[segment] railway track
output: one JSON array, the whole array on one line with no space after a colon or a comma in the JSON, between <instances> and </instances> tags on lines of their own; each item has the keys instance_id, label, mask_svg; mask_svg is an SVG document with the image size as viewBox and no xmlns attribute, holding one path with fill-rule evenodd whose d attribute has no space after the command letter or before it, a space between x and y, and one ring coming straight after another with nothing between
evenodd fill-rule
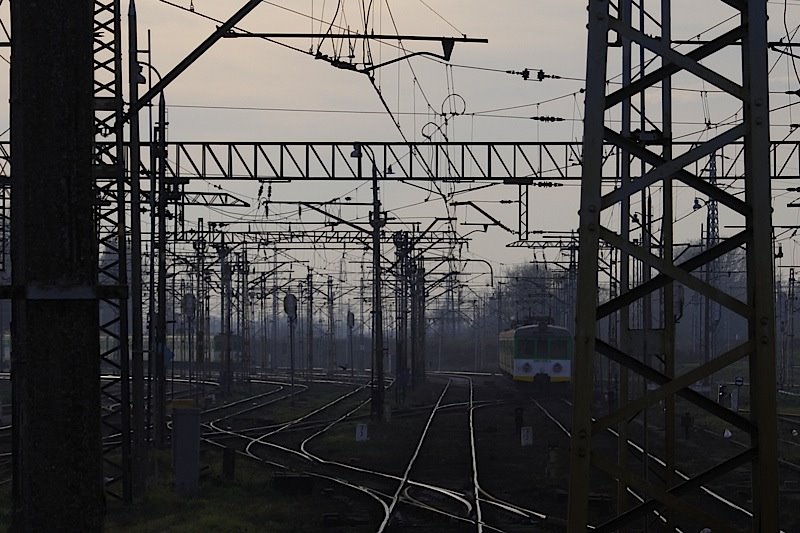
<instances>
[{"instance_id":1,"label":"railway track","mask_svg":"<svg viewBox=\"0 0 800 533\"><path fill-rule=\"evenodd\" d=\"M369 397L357 398L361 388L345 393L322 406L293 419L274 425L260 434L254 433L253 428L225 429L215 423L209 424L215 432L205 437L221 446L217 438L224 436L237 441L240 453L278 469L327 480L369 497L375 506L366 514L380 516L375 522L375 532L392 532L433 525L443 531L489 531L503 533L509 530L494 526L484 519L484 507L491 507L494 511L528 517L530 513L491 495L480 486L479 465L475 433L475 410L491 405L497 405L495 401L476 402L472 379L467 376L448 376L435 403L426 407L417 407L404 414L410 418L424 418L409 454L398 464L382 468L350 464L336 457L327 457L313 448L343 424L352 424L354 420L364 420ZM434 469L441 474L441 449L447 441L461 443L449 458L448 474L444 476L430 474Z\"/></svg>"},{"instance_id":2,"label":"railway track","mask_svg":"<svg viewBox=\"0 0 800 533\"><path fill-rule=\"evenodd\" d=\"M698 497L706 498L706 502L701 504L704 509L711 510L719 517L731 513L739 514L749 523L753 515L746 507L746 502L735 502L736 495L730 494L723 494L720 488L702 485L697 488ZM651 452L645 453L644 449L632 439L628 438L626 445L631 453L630 457L634 460L638 460L637 467L641 467L641 461L646 457L653 475L663 479L665 464L663 458ZM559 411L558 407L554 405L545 406L542 402L535 401L536 405L564 434L568 438L570 434L566 415ZM649 507L649 512L654 519L663 524L667 524L667 518L659 512L657 506L654 504ZM638 503L644 503L642 496L629 487L626 492ZM718 440L715 444L727 444L731 446L730 439L725 439L720 435L710 432L709 435ZM676 529L682 532L689 532L698 530L698 524L689 524ZM689 476L684 472L676 470L676 474L682 482L689 480ZM619 434L612 428L608 428L605 432L613 438L618 440ZM713 530L727 530L723 526ZM572 408L568 401L563 401L567 406ZM679 524L682 519L676 517Z\"/></svg>"}]
</instances>

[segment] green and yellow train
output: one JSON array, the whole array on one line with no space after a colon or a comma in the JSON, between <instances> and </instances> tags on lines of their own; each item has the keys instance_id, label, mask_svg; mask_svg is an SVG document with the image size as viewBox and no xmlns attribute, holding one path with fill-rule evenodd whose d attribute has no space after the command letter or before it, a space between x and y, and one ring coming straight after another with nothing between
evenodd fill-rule
<instances>
[{"instance_id":1,"label":"green and yellow train","mask_svg":"<svg viewBox=\"0 0 800 533\"><path fill-rule=\"evenodd\" d=\"M541 324L526 325L501 332L499 336L499 357L500 369L515 381L521 382L570 383L572 379L572 364L574 349L573 337L570 331L563 327L540 323Z\"/></svg>"}]
</instances>

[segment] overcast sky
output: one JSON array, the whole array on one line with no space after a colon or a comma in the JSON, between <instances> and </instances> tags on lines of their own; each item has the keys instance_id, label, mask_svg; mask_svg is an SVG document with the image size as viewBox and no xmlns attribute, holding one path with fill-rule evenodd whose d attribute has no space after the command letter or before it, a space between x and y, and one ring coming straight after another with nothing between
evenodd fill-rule
<instances>
[{"instance_id":1,"label":"overcast sky","mask_svg":"<svg viewBox=\"0 0 800 533\"><path fill-rule=\"evenodd\" d=\"M581 139L583 109L582 90L586 59L586 2L557 0L506 0L495 2L477 0L373 1L367 26L374 32L437 36L469 36L489 39L489 44L456 43L451 68L422 56L377 70L376 84L403 131L398 130L366 76L332 66L307 52L337 53L332 40L295 39L281 41L302 51L297 51L257 39L222 40L167 90L171 140L337 141L376 140L444 140L441 130L453 141L568 141ZM153 62L163 74L216 26L204 16L224 20L244 1L176 0L178 6L195 9L193 13L157 0L139 0L140 43L145 43L146 30L151 29ZM277 0L263 3L239 25L252 32L343 32L343 28L364 33L363 6L371 3L358 0ZM680 77L674 85L688 89L674 94L676 130L688 141L700 141L719 132L717 125L737 118L738 107L694 78ZM718 2L673 1L673 39L708 39L734 26L731 10ZM577 185L556 189L531 189L531 228L549 231L573 229L577 222ZM445 202L409 187L387 186L384 191L385 205L399 217L443 216ZM516 237L494 228L488 235L474 234L470 251L478 256L509 263L530 260L530 252L503 248ZM781 92L800 88L800 82L787 58L771 52L772 109L798 100ZM770 40L778 40L797 31L800 2L770 2ZM344 194L341 187L318 185L312 188L295 185L275 185L272 198L287 200L324 200ZM676 208L686 239L699 235L706 211L692 211L693 193L677 191ZM506 186L451 198L455 200L489 201L518 198L516 187ZM790 124L800 121L791 107L773 114L774 137L794 139ZM485 203L481 205L511 228L517 228L517 205ZM377 63L398 57L401 52L393 41L371 44L372 60ZM785 192L776 201L776 223L797 223L796 210L782 208L790 199ZM710 64L739 81L736 53L716 59ZM504 72L527 69L561 77L537 82ZM449 208L463 222L481 222L485 219L468 208ZM405 42L408 51L441 51L437 42ZM618 52L612 49L608 78L618 82ZM361 185L353 196L363 201L369 197L368 187L352 182L345 189ZM556 124L530 120L531 116L554 116L565 120ZM341 212L345 217L366 216L366 209ZM363 59L360 43L353 43L356 62ZM721 224L737 225L723 210ZM462 113L448 118L446 127L440 111ZM647 9L656 10L661 2L646 0ZM255 196L255 188L244 186L241 194ZM648 31L656 35L660 31L648 22ZM708 120L716 127L708 131L702 124ZM453 192L458 186L444 186L444 192ZM787 256L794 254L794 246L787 246Z\"/></svg>"},{"instance_id":2,"label":"overcast sky","mask_svg":"<svg viewBox=\"0 0 800 533\"><path fill-rule=\"evenodd\" d=\"M563 0L374 0L276 0L263 3L238 26L254 32L364 32L363 5L373 4L367 26L374 32L437 36L469 36L489 39L488 44L456 43L451 68L422 56L377 70L375 83L401 126L401 135L367 77L314 59L312 51L334 55L333 40L294 39L281 41L300 51L257 39L223 39L167 89L171 140L246 141L386 141L443 139L442 132L452 141L580 141L586 52L586 1ZM137 0L140 49L145 49L150 31L153 66L165 74L217 26L211 18L224 20L244 4L244 0L174 0L174 6L160 0ZM712 90L691 79L675 81L687 89L675 95L675 118L689 141L699 141L717 130L702 131L705 120L716 124L728 119L738 111ZM708 38L732 27L731 11L719 2L673 1L673 39ZM577 224L578 186L555 189L531 189L531 228L548 231L570 230ZM445 215L444 201L417 189L395 185L383 187L384 205L397 217L419 218ZM347 194L360 201L369 200L369 184L351 182L345 185L275 184L273 200L326 200ZM470 252L505 264L531 260L530 253L503 247L516 237L497 228L486 235L474 234ZM487 202L517 198L517 187L501 186L475 193L455 196L452 200L485 201L484 207L511 228L517 227L517 205ZM771 52L772 109L798 100L781 92L800 88L790 61ZM685 217L687 238L699 233L705 212L692 213L692 194L677 192L676 216ZM789 125L800 120L791 107L773 114L774 138L796 138ZM770 2L770 41L785 37L783 2ZM377 63L398 57L397 42L371 44L372 60ZM776 202L778 223L797 223L797 211L781 207L794 197L785 193ZM786 26L792 36L800 22L800 2L786 2ZM230 190L256 204L258 183L229 186ZM526 68L562 78L528 81L505 70L520 71ZM480 222L486 219L462 206L449 211L463 222ZM438 42L405 42L407 50L441 52ZM714 65L738 81L737 62L724 57ZM367 217L367 208L343 210L345 218ZM530 116L554 116L565 120L554 124L531 120ZM220 219L221 213L193 213L190 218ZM256 208L235 213L247 219L262 215ZM355 61L362 61L361 43L354 43ZM616 49L608 77L617 76ZM442 111L459 113L443 125ZM459 187L445 184L441 189L448 194ZM192 189L210 189L210 183L198 183ZM656 9L660 2L646 0L649 9ZM290 210L275 206L272 215ZM795 253L787 240L787 256ZM463 233L475 228L459 227Z\"/></svg>"},{"instance_id":3,"label":"overcast sky","mask_svg":"<svg viewBox=\"0 0 800 533\"><path fill-rule=\"evenodd\" d=\"M369 27L377 33L397 33L437 37L466 35L490 40L488 44L457 43L452 58L453 68L420 56L376 71L376 83L402 129L402 136L366 75L335 68L305 52L321 45L310 39L282 40L301 52L257 39L228 39L220 42L167 90L171 140L330 141L374 140L379 141L425 140L425 134L441 142L443 130L451 141L504 141L569 140L580 139L585 38L585 8L580 3L512 1L507 2L406 0L399 2L374 2ZM141 48L150 28L154 64L164 74L217 25L201 15L223 20L244 2L194 0L194 14L159 1L138 1ZM283 1L264 3L239 25L252 32L313 32L340 31L342 27L363 33L362 1L345 0L335 20L337 1ZM536 189L531 224L561 230L575 227L577 206L572 192ZM401 186L385 186L384 205L397 217L422 218L447 215L443 201L420 190ZM297 184L273 186L273 200L327 200L359 187L353 199L369 200L368 185L350 182L346 187L315 185L312 191ZM482 256L509 262L528 261L530 252L505 250L504 244L517 238L501 230L491 230L489 235L474 234L470 250ZM451 200L481 200L517 199L517 187L505 186ZM517 205L485 204L485 208L511 228L517 228ZM398 57L396 42L371 43L372 60L377 63ZM505 70L521 71L526 68L565 78L530 82ZM407 50L441 53L439 42L407 42ZM482 222L487 220L475 212L450 208L464 222ZM568 119L555 126L532 121L528 116L547 115ZM342 211L343 217L367 216L367 208ZM444 126L440 111L461 113ZM319 48L325 55L335 53L330 39ZM237 188L243 195L256 196L256 186ZM354 42L356 61L363 59L361 45ZM181 0L175 3L186 8L191 3ZM461 227L463 234L475 228ZM534 105L555 98L555 102Z\"/></svg>"}]
</instances>

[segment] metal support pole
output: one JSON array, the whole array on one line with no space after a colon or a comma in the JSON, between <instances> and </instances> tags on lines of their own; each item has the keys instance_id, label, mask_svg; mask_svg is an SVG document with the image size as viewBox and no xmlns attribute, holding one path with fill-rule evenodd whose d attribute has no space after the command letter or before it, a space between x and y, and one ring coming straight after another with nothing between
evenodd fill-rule
<instances>
[{"instance_id":1,"label":"metal support pole","mask_svg":"<svg viewBox=\"0 0 800 533\"><path fill-rule=\"evenodd\" d=\"M260 318L261 340L261 348L262 354L261 361L262 375L266 377L267 371L270 367L270 363L268 347L267 322L266 307L266 300L267 296L266 287L266 277L262 277L260 284Z\"/></svg>"},{"instance_id":2,"label":"metal support pole","mask_svg":"<svg viewBox=\"0 0 800 533\"><path fill-rule=\"evenodd\" d=\"M6 321L4 309L6 302L0 302L0 371L4 371L6 364L5 334L6 330L5 319Z\"/></svg>"},{"instance_id":3,"label":"metal support pole","mask_svg":"<svg viewBox=\"0 0 800 533\"><path fill-rule=\"evenodd\" d=\"M412 264L411 277L412 283L411 294L411 353L412 387L416 387L424 382L425 374L424 352L425 346L424 342L425 326L424 308L425 304L424 273L424 260L420 255Z\"/></svg>"},{"instance_id":4,"label":"metal support pole","mask_svg":"<svg viewBox=\"0 0 800 533\"><path fill-rule=\"evenodd\" d=\"M383 325L382 302L381 273L381 229L384 225L381 210L376 162L372 160L372 176L373 210L371 218L372 232L373 290L373 366L375 370L372 393L372 415L379 418L383 416L384 392L383 345Z\"/></svg>"},{"instance_id":5,"label":"metal support pole","mask_svg":"<svg viewBox=\"0 0 800 533\"><path fill-rule=\"evenodd\" d=\"M365 294L365 289L364 266L362 263L361 268L361 274L359 290L359 356L362 370L366 370L367 366L367 359L365 351L365 340L364 329L365 325L364 314L364 308L366 299ZM372 364L370 364L370 368L374 369Z\"/></svg>"},{"instance_id":6,"label":"metal support pole","mask_svg":"<svg viewBox=\"0 0 800 533\"><path fill-rule=\"evenodd\" d=\"M335 331L334 308L334 295L333 280L332 276L329 276L327 282L327 296L328 318L328 345L327 350L328 354L327 359L328 359L327 364L328 372L332 372L335 367L335 359L336 355L335 344Z\"/></svg>"},{"instance_id":7,"label":"metal support pole","mask_svg":"<svg viewBox=\"0 0 800 533\"><path fill-rule=\"evenodd\" d=\"M238 278L236 282L236 288L235 293L232 289L232 299L238 295L238 307L236 310L236 326L235 333L231 329L231 349L233 353L233 345L234 339L238 339L237 353L238 351L238 369L239 378L237 379L237 374L233 359L232 360L232 370L233 382L237 381L241 383L242 366L242 322L243 300L241 292L242 280L242 254L239 252L234 252L235 257L232 271L238 273ZM233 312L233 304L230 311Z\"/></svg>"},{"instance_id":8,"label":"metal support pole","mask_svg":"<svg viewBox=\"0 0 800 533\"><path fill-rule=\"evenodd\" d=\"M206 355L205 349L206 345L205 338L208 332L206 324L206 304L207 290L205 282L205 253L206 245L203 220L201 217L198 221L198 238L194 241L193 245L197 255L197 287L196 292L197 296L196 337L196 347L197 379L202 399L204 391Z\"/></svg>"},{"instance_id":9,"label":"metal support pole","mask_svg":"<svg viewBox=\"0 0 800 533\"><path fill-rule=\"evenodd\" d=\"M497 296L497 333L503 331L503 306L502 301L503 293L502 289L503 283L498 281Z\"/></svg>"},{"instance_id":10,"label":"metal support pole","mask_svg":"<svg viewBox=\"0 0 800 533\"><path fill-rule=\"evenodd\" d=\"M712 299L707 296L703 298L704 315L703 322L703 362L708 363L715 351L714 340L713 310L714 304ZM707 213L704 243L705 250L711 250L719 241L718 210L717 201L712 198L706 202ZM715 153L709 157L708 168L708 181L710 185L716 186L717 182L716 159ZM712 285L716 282L715 269L715 262L711 261L704 266L704 279L707 284ZM706 376L703 383L707 388L707 392L711 390L710 376Z\"/></svg>"},{"instance_id":11,"label":"metal support pole","mask_svg":"<svg viewBox=\"0 0 800 533\"><path fill-rule=\"evenodd\" d=\"M157 303L155 361L155 402L154 435L156 446L160 448L166 446L166 371L165 366L167 322L166 316L167 300L166 258L167 252L166 219L167 202L166 179L167 152L166 141L166 132L167 128L165 99L162 92L159 97L158 109L157 140L158 152L157 150L158 166L157 184L158 190L157 203L158 235L157 239L158 255Z\"/></svg>"},{"instance_id":12,"label":"metal support pole","mask_svg":"<svg viewBox=\"0 0 800 533\"><path fill-rule=\"evenodd\" d=\"M183 309L184 313L184 324L187 330L183 333L187 335L188 349L188 381L189 389L191 392L194 383L196 386L196 381L194 363L194 353L193 355L195 329L194 325L196 314L196 297L191 291L192 284L191 278L183 297L184 301Z\"/></svg>"},{"instance_id":13,"label":"metal support pole","mask_svg":"<svg viewBox=\"0 0 800 533\"><path fill-rule=\"evenodd\" d=\"M278 287L276 282L272 289L272 315L271 319L272 333L272 345L270 361L270 369L274 371L278 366L278 354L279 348L277 332L278 330L277 318L278 314ZM276 273L276 280L277 278L277 271Z\"/></svg>"},{"instance_id":14,"label":"metal support pole","mask_svg":"<svg viewBox=\"0 0 800 533\"><path fill-rule=\"evenodd\" d=\"M419 298L418 311L418 317L417 321L418 325L417 332L415 336L418 344L418 355L417 359L418 363L417 378L419 384L424 384L426 379L426 337L427 333L426 322L426 300L424 259L420 256L417 270L418 300Z\"/></svg>"},{"instance_id":15,"label":"metal support pole","mask_svg":"<svg viewBox=\"0 0 800 533\"><path fill-rule=\"evenodd\" d=\"M783 367L787 382L787 385L791 390L794 386L794 378L793 380L794 368L795 338L794 318L796 307L795 309L796 274L794 268L790 268L788 283L787 303L788 323L787 328L788 332L787 336L788 338L787 342L788 348Z\"/></svg>"},{"instance_id":16,"label":"metal support pole","mask_svg":"<svg viewBox=\"0 0 800 533\"><path fill-rule=\"evenodd\" d=\"M295 384L295 352L294 345L296 321L296 318L289 318L289 325L290 332L289 339L289 363L290 365L291 403L294 404Z\"/></svg>"},{"instance_id":17,"label":"metal support pole","mask_svg":"<svg viewBox=\"0 0 800 533\"><path fill-rule=\"evenodd\" d=\"M307 277L307 292L308 296L307 301L307 322L306 326L307 344L306 348L307 352L306 375L306 380L309 381L312 379L313 369L313 293L314 289L313 284L313 271L309 266Z\"/></svg>"},{"instance_id":18,"label":"metal support pole","mask_svg":"<svg viewBox=\"0 0 800 533\"><path fill-rule=\"evenodd\" d=\"M409 278L410 306L409 321L409 361L408 365L410 369L411 385L412 389L418 384L417 377L419 370L418 366L419 354L419 346L417 337L418 325L419 302L418 285L418 262L410 259L408 276Z\"/></svg>"},{"instance_id":19,"label":"metal support pole","mask_svg":"<svg viewBox=\"0 0 800 533\"><path fill-rule=\"evenodd\" d=\"M229 397L232 389L231 344L231 294L232 290L231 285L231 270L230 263L228 259L229 251L226 246L225 241L225 234L222 232L219 250L222 283L221 308L221 324L222 330L220 335L222 342L222 367L221 378L224 397Z\"/></svg>"},{"instance_id":20,"label":"metal support pole","mask_svg":"<svg viewBox=\"0 0 800 533\"><path fill-rule=\"evenodd\" d=\"M663 370L666 377L673 380L676 375L675 338L676 323L675 302L675 285L670 283L664 288L662 321L663 329ZM676 484L676 396L668 396L664 402L664 437L663 441L665 469L664 476L665 485L670 487ZM662 105L661 109L662 121L661 128L664 140L662 155L666 161L673 159L672 141L673 135L672 118L672 79L668 77L663 80L661 89ZM672 224L663 224L661 240L663 259L670 263L674 263L674 233ZM662 192L663 220L671 222L674 218L673 180L665 180ZM667 42L671 42L672 33L671 0L661 0L662 39ZM676 520L673 514L667 517L667 529L674 530ZM662 57L662 67L666 67L670 61Z\"/></svg>"},{"instance_id":21,"label":"metal support pole","mask_svg":"<svg viewBox=\"0 0 800 533\"><path fill-rule=\"evenodd\" d=\"M353 340L353 329L355 322L354 316L352 312L348 309L347 316L348 338L349 363L351 380L354 379L354 367Z\"/></svg>"},{"instance_id":22,"label":"metal support pole","mask_svg":"<svg viewBox=\"0 0 800 533\"><path fill-rule=\"evenodd\" d=\"M143 344L142 295L142 257L140 169L140 139L139 116L138 112L130 115L129 130L130 147L129 152L129 168L131 197L130 262L131 358L132 392L132 432L133 436L132 449L132 490L134 498L143 496L146 458L145 411L145 400ZM135 1L131 0L129 8L129 97L132 104L138 99L139 72L138 55L138 31Z\"/></svg>"},{"instance_id":23,"label":"metal support pole","mask_svg":"<svg viewBox=\"0 0 800 533\"><path fill-rule=\"evenodd\" d=\"M744 98L745 188L746 199L753 212L746 224L751 237L747 244L747 304L752 313L748 321L748 337L753 346L749 359L751 407L751 421L757 426L750 432L751 446L758 455L752 462L753 531L778 531L779 527L777 400L775 392L775 337L773 265L770 166L770 130L767 52L767 0L750 0L742 11L741 23L746 29L746 36L742 38L742 56L743 86L748 95Z\"/></svg>"},{"instance_id":24,"label":"metal support pole","mask_svg":"<svg viewBox=\"0 0 800 533\"><path fill-rule=\"evenodd\" d=\"M250 340L251 331L250 300L248 287L249 285L249 265L247 251L245 246L241 257L240 270L240 277L241 281L240 286L241 324L240 352L242 371L242 382L250 384L250 379L251 365Z\"/></svg>"},{"instance_id":25,"label":"metal support pole","mask_svg":"<svg viewBox=\"0 0 800 533\"><path fill-rule=\"evenodd\" d=\"M478 319L478 310L477 299L473 303L473 314L472 318L473 338L473 369L476 373L479 369L479 363L478 346L479 342Z\"/></svg>"},{"instance_id":26,"label":"metal support pole","mask_svg":"<svg viewBox=\"0 0 800 533\"><path fill-rule=\"evenodd\" d=\"M408 382L408 323L409 289L410 284L409 273L410 237L406 231L399 231L392 236L396 249L396 288L395 292L396 310L395 322L396 326L395 374L397 381L395 389L398 403L403 403L405 399L405 393Z\"/></svg>"},{"instance_id":27,"label":"metal support pole","mask_svg":"<svg viewBox=\"0 0 800 533\"><path fill-rule=\"evenodd\" d=\"M529 209L530 193L529 195L530 187L527 185L519 185L519 203L518 207L519 221L518 233L520 241L525 241L529 239L530 234L529 227Z\"/></svg>"}]
</instances>

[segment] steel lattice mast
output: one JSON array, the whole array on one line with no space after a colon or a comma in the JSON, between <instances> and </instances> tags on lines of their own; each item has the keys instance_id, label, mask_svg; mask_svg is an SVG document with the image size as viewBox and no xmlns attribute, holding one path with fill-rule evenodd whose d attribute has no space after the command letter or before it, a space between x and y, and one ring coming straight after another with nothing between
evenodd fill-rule
<instances>
[{"instance_id":1,"label":"steel lattice mast","mask_svg":"<svg viewBox=\"0 0 800 533\"><path fill-rule=\"evenodd\" d=\"M699 487L720 479L737 468L751 471L752 531L778 531L774 325L770 193L770 153L765 0L747 1L724 0L717 3L739 12L738 25L728 32L718 28L716 36L683 55L671 43L670 28L673 16L671 0L662 0L660 13L646 13L661 35L649 36L641 11L638 26L632 23L630 0L621 1L613 13L607 0L590 0L585 121L583 146L574 402L569 503L569 531L583 532L590 523L602 531L616 531L657 512L671 530L679 523L700 524L716 531L742 525L745 514L717 516L703 504ZM674 318L671 308L673 284L685 287L711 299L741 316L747 325L747 338L735 347L676 375L674 356ZM716 87L743 108L743 120L707 141L677 151L671 139L671 80L675 75L692 76ZM685 402L749 435L750 447L702 472L687 472L688 480L676 475L675 401ZM715 201L744 221L744 229L690 259L672 257L673 198L671 187L676 181ZM641 417L647 425L647 409L665 402L665 470L655 477L639 457L624 451L614 456L598 447L595 437L617 427L624 436L629 419ZM742 360L749 369L751 413L747 419L691 388L695 383ZM735 142L744 142L744 200L702 179L695 169L698 162ZM745 300L709 285L702 276L705 265L742 247L746 256L747 286ZM621 399L607 414L592 411L593 367L597 360L609 359L620 368ZM642 274L621 280L619 296L598 293L599 249L601 242L619 249L623 269ZM614 516L590 516L588 503L593 484L602 478L611 479L643 498L619 498ZM614 184L603 183L604 143L612 145L629 163L630 176L622 172ZM616 36L622 43L623 86L607 85L610 42ZM720 52L741 58L741 82L732 80L708 66ZM661 185L661 245L646 234L654 217L647 207ZM620 322L622 340L615 346L598 337L597 322L606 317ZM660 60L647 63L638 78L631 77L631 47ZM646 121L644 93L650 98L660 92L662 107ZM651 128L661 120L661 129L632 131L632 109L641 114L641 122ZM632 218L631 203L642 199L641 221ZM640 223L642 238L634 239L633 220ZM623 211L618 224L607 213ZM631 324L641 315L638 334ZM655 345L664 357L650 356ZM660 296L666 305L654 306ZM612 121L622 115L622 126Z\"/></svg>"},{"instance_id":2,"label":"steel lattice mast","mask_svg":"<svg viewBox=\"0 0 800 533\"><path fill-rule=\"evenodd\" d=\"M119 405L119 411L105 413L102 418L105 430L110 434L116 434L115 443L103 446L106 469L107 491L109 495L129 501L132 497L131 486L131 412L129 370L129 344L127 295L128 277L128 253L126 239L125 192L126 188L123 155L123 94L121 10L120 0L94 0L94 43L93 68L94 76L93 93L95 138L93 154L93 171L99 199L97 211L97 226L100 254L99 284L118 289L115 294L100 300L100 334L107 339L107 346L100 351L101 371L115 375L115 379L104 382L101 397Z\"/></svg>"}]
</instances>

